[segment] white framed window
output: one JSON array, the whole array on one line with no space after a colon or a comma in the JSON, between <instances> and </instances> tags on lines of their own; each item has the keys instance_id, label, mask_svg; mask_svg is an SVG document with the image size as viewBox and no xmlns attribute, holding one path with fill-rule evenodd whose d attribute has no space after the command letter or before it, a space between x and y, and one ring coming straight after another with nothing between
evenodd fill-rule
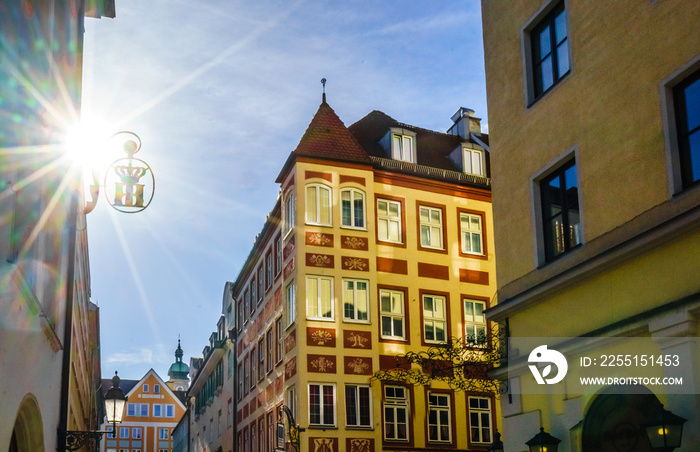
<instances>
[{"instance_id":1,"label":"white framed window","mask_svg":"<svg viewBox=\"0 0 700 452\"><path fill-rule=\"evenodd\" d=\"M154 386L154 392L155 394L159 394L160 392L160 385L156 384Z\"/></svg>"},{"instance_id":2,"label":"white framed window","mask_svg":"<svg viewBox=\"0 0 700 452\"><path fill-rule=\"evenodd\" d=\"M480 150L463 148L463 172L467 174L471 174L481 176L485 176L484 165L484 152Z\"/></svg>"},{"instance_id":3,"label":"white framed window","mask_svg":"<svg viewBox=\"0 0 700 452\"><path fill-rule=\"evenodd\" d=\"M420 206L419 210L420 232L420 236L421 246L429 248L443 249L443 234L442 213L442 209L423 206Z\"/></svg>"},{"instance_id":4,"label":"white framed window","mask_svg":"<svg viewBox=\"0 0 700 452\"><path fill-rule=\"evenodd\" d=\"M347 321L369 323L369 284L367 280L349 279L343 279L343 318Z\"/></svg>"},{"instance_id":5,"label":"white framed window","mask_svg":"<svg viewBox=\"0 0 700 452\"><path fill-rule=\"evenodd\" d=\"M306 211L306 223L318 225L331 226L332 224L331 189L325 185L315 184L310 184L306 186L306 197L305 201Z\"/></svg>"},{"instance_id":6,"label":"white framed window","mask_svg":"<svg viewBox=\"0 0 700 452\"><path fill-rule=\"evenodd\" d=\"M472 254L483 255L483 238L482 217L477 214L472 214L461 212L460 217L461 247L461 251L466 254Z\"/></svg>"},{"instance_id":7,"label":"white framed window","mask_svg":"<svg viewBox=\"0 0 700 452\"><path fill-rule=\"evenodd\" d=\"M258 377L261 382L264 379L266 372L265 362L266 360L265 335L264 334L258 342L258 352L259 356L258 369Z\"/></svg>"},{"instance_id":8,"label":"white framed window","mask_svg":"<svg viewBox=\"0 0 700 452\"><path fill-rule=\"evenodd\" d=\"M369 386L365 385L347 384L345 387L346 427L372 428L372 418L371 413L372 409L371 398L371 390Z\"/></svg>"},{"instance_id":9,"label":"white framed window","mask_svg":"<svg viewBox=\"0 0 700 452\"><path fill-rule=\"evenodd\" d=\"M268 373L272 371L275 362L274 355L274 348L275 344L274 337L274 332L271 326L266 333L266 340L267 352L266 356L267 362L267 369L266 369ZM280 324L280 332L281 330L281 321L279 320L276 322Z\"/></svg>"},{"instance_id":10,"label":"white framed window","mask_svg":"<svg viewBox=\"0 0 700 452\"><path fill-rule=\"evenodd\" d=\"M306 275L307 318L311 319L328 320L334 319L333 300L333 278L313 275Z\"/></svg>"},{"instance_id":11,"label":"white framed window","mask_svg":"<svg viewBox=\"0 0 700 452\"><path fill-rule=\"evenodd\" d=\"M127 416L136 416L136 405L138 404L131 403L127 403Z\"/></svg>"},{"instance_id":12,"label":"white framed window","mask_svg":"<svg viewBox=\"0 0 700 452\"><path fill-rule=\"evenodd\" d=\"M385 241L396 243L402 243L401 207L401 203L397 201L377 199L377 216L378 240Z\"/></svg>"},{"instance_id":13,"label":"white framed window","mask_svg":"<svg viewBox=\"0 0 700 452\"><path fill-rule=\"evenodd\" d=\"M365 216L365 193L356 189L348 188L340 191L341 199L341 225L347 228L366 229Z\"/></svg>"},{"instance_id":14,"label":"white framed window","mask_svg":"<svg viewBox=\"0 0 700 452\"><path fill-rule=\"evenodd\" d=\"M132 430L132 438L135 439L142 439L142 427L133 427Z\"/></svg>"},{"instance_id":15,"label":"white framed window","mask_svg":"<svg viewBox=\"0 0 700 452\"><path fill-rule=\"evenodd\" d=\"M428 394L428 440L431 442L451 442L452 438L451 419L451 412L450 395L442 393L430 392Z\"/></svg>"},{"instance_id":16,"label":"white framed window","mask_svg":"<svg viewBox=\"0 0 700 452\"><path fill-rule=\"evenodd\" d=\"M256 301L258 297L258 284L256 280L256 279L255 275L252 279L250 284L251 288L251 295L250 310L246 312L251 313L255 311Z\"/></svg>"},{"instance_id":17,"label":"white framed window","mask_svg":"<svg viewBox=\"0 0 700 452\"><path fill-rule=\"evenodd\" d=\"M141 406L139 407L138 408L138 412L140 412L139 416L142 417L148 417L149 415L149 405L144 403L139 405Z\"/></svg>"},{"instance_id":18,"label":"white framed window","mask_svg":"<svg viewBox=\"0 0 700 452\"><path fill-rule=\"evenodd\" d=\"M381 337L387 339L406 340L404 305L404 293L401 291L381 289L380 292L380 306L381 328Z\"/></svg>"},{"instance_id":19,"label":"white framed window","mask_svg":"<svg viewBox=\"0 0 700 452\"><path fill-rule=\"evenodd\" d=\"M414 153L415 155L415 145L414 136L394 133L392 136L392 158L395 160L400 160L408 162L415 162Z\"/></svg>"},{"instance_id":20,"label":"white framed window","mask_svg":"<svg viewBox=\"0 0 700 452\"><path fill-rule=\"evenodd\" d=\"M490 444L492 441L492 408L491 399L487 397L468 396L469 425L471 442L475 444Z\"/></svg>"},{"instance_id":21,"label":"white framed window","mask_svg":"<svg viewBox=\"0 0 700 452\"><path fill-rule=\"evenodd\" d=\"M159 428L159 439L164 440L165 440L169 438L169 429L167 428Z\"/></svg>"},{"instance_id":22,"label":"white framed window","mask_svg":"<svg viewBox=\"0 0 700 452\"><path fill-rule=\"evenodd\" d=\"M285 217L284 218L284 231L285 236L289 234L293 229L294 227L294 211L295 213L294 204L294 196L293 192L290 192L285 199L284 208Z\"/></svg>"},{"instance_id":23,"label":"white framed window","mask_svg":"<svg viewBox=\"0 0 700 452\"><path fill-rule=\"evenodd\" d=\"M149 385L147 384L143 384L143 386L142 390L144 393L148 393L149 391Z\"/></svg>"},{"instance_id":24,"label":"white framed window","mask_svg":"<svg viewBox=\"0 0 700 452\"><path fill-rule=\"evenodd\" d=\"M296 420L297 414L297 403L296 388L293 386L287 389L286 396L286 405L290 410Z\"/></svg>"},{"instance_id":25,"label":"white framed window","mask_svg":"<svg viewBox=\"0 0 700 452\"><path fill-rule=\"evenodd\" d=\"M445 297L433 295L423 295L423 317L424 337L425 343L444 343L447 338L446 304Z\"/></svg>"},{"instance_id":26,"label":"white framed window","mask_svg":"<svg viewBox=\"0 0 700 452\"><path fill-rule=\"evenodd\" d=\"M287 323L287 327L293 324L295 320L295 312L296 308L295 297L295 289L294 282L291 282L286 288L286 307Z\"/></svg>"},{"instance_id":27,"label":"white framed window","mask_svg":"<svg viewBox=\"0 0 700 452\"><path fill-rule=\"evenodd\" d=\"M486 308L486 303L483 301L464 299L464 313L465 339L470 343L474 343L480 345L484 345L486 341L487 327L484 312Z\"/></svg>"},{"instance_id":28,"label":"white framed window","mask_svg":"<svg viewBox=\"0 0 700 452\"><path fill-rule=\"evenodd\" d=\"M170 404L166 404L168 405L165 405L166 417L174 417L174 405Z\"/></svg>"},{"instance_id":29,"label":"white framed window","mask_svg":"<svg viewBox=\"0 0 700 452\"><path fill-rule=\"evenodd\" d=\"M384 387L384 402L383 406L384 416L384 439L388 441L408 441L409 437L409 404L407 390L405 387L388 385Z\"/></svg>"},{"instance_id":30,"label":"white framed window","mask_svg":"<svg viewBox=\"0 0 700 452\"><path fill-rule=\"evenodd\" d=\"M107 438L113 439L116 438L116 437L113 426L107 426L106 428L107 434Z\"/></svg>"},{"instance_id":31,"label":"white framed window","mask_svg":"<svg viewBox=\"0 0 700 452\"><path fill-rule=\"evenodd\" d=\"M336 427L335 405L336 389L335 384L323 384L313 383L308 385L309 393L309 425L314 426L319 426Z\"/></svg>"},{"instance_id":32,"label":"white framed window","mask_svg":"<svg viewBox=\"0 0 700 452\"><path fill-rule=\"evenodd\" d=\"M266 257L266 289L269 289L271 287L273 279L273 264L272 255L269 251Z\"/></svg>"},{"instance_id":33,"label":"white framed window","mask_svg":"<svg viewBox=\"0 0 700 452\"><path fill-rule=\"evenodd\" d=\"M163 417L163 410L162 405L158 404L154 404L153 407L153 417Z\"/></svg>"},{"instance_id":34,"label":"white framed window","mask_svg":"<svg viewBox=\"0 0 700 452\"><path fill-rule=\"evenodd\" d=\"M246 356L244 359L244 390L247 394L247 392L250 387L250 356Z\"/></svg>"},{"instance_id":35,"label":"white framed window","mask_svg":"<svg viewBox=\"0 0 700 452\"><path fill-rule=\"evenodd\" d=\"M129 428L127 427L120 427L119 430L119 437L124 439L128 439L129 437Z\"/></svg>"}]
</instances>

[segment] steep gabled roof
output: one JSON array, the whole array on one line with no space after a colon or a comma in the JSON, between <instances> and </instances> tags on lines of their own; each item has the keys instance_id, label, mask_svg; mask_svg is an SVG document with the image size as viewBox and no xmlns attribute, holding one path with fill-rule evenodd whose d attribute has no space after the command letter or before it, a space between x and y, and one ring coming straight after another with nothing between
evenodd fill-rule
<instances>
[{"instance_id":1,"label":"steep gabled roof","mask_svg":"<svg viewBox=\"0 0 700 452\"><path fill-rule=\"evenodd\" d=\"M120 380L119 385L120 388L127 397L131 396L143 383L151 374L157 380L163 393L167 392L180 404L183 409L186 409L184 402L186 401L180 397L171 390L160 377L155 370L151 368L140 380ZM111 379L102 379L102 385L101 392L103 397L112 385ZM131 400L135 400L132 396Z\"/></svg>"},{"instance_id":2,"label":"steep gabled roof","mask_svg":"<svg viewBox=\"0 0 700 452\"><path fill-rule=\"evenodd\" d=\"M357 141L331 107L323 100L296 148L290 155L277 178L277 183L281 181L296 157L302 156L339 161L346 161L371 164L371 161L367 153Z\"/></svg>"}]
</instances>

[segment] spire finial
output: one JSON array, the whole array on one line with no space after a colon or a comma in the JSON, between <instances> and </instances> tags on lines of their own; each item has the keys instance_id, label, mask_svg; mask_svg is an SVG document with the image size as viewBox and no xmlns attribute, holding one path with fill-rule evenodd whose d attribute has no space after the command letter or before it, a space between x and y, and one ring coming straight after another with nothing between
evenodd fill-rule
<instances>
[{"instance_id":1,"label":"spire finial","mask_svg":"<svg viewBox=\"0 0 700 452\"><path fill-rule=\"evenodd\" d=\"M326 99L325 86L327 81L326 78L322 78L321 81L323 87L322 102L325 103L326 103Z\"/></svg>"}]
</instances>

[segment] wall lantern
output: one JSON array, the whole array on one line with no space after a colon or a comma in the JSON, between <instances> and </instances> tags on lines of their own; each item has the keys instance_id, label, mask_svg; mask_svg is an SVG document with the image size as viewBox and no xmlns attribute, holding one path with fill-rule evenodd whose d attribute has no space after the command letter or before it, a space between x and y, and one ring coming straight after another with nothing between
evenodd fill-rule
<instances>
[{"instance_id":1,"label":"wall lantern","mask_svg":"<svg viewBox=\"0 0 700 452\"><path fill-rule=\"evenodd\" d=\"M558 446L561 440L555 437L544 431L544 428L540 427L540 432L527 442L526 443L529 447L530 452L558 452Z\"/></svg>"},{"instance_id":2,"label":"wall lantern","mask_svg":"<svg viewBox=\"0 0 700 452\"><path fill-rule=\"evenodd\" d=\"M645 427L653 452L670 452L680 446L682 437L682 428L687 419L676 415L669 411L664 409L662 404L658 409L649 416L642 424Z\"/></svg>"},{"instance_id":3,"label":"wall lantern","mask_svg":"<svg viewBox=\"0 0 700 452\"><path fill-rule=\"evenodd\" d=\"M494 440L490 446L488 450L490 452L504 452L504 448L503 443L500 438L501 438L501 435L497 430L494 434Z\"/></svg>"}]
</instances>

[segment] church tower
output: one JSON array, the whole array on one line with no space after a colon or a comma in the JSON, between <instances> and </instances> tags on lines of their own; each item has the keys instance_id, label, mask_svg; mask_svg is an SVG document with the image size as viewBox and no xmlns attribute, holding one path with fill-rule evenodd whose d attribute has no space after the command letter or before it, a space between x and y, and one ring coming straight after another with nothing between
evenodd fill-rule
<instances>
[{"instance_id":1,"label":"church tower","mask_svg":"<svg viewBox=\"0 0 700 452\"><path fill-rule=\"evenodd\" d=\"M189 366L182 362L183 352L180 345L180 339L178 339L178 345L175 354L176 360L170 367L168 374L170 378L166 383L171 390L176 391L187 391L189 387Z\"/></svg>"}]
</instances>

